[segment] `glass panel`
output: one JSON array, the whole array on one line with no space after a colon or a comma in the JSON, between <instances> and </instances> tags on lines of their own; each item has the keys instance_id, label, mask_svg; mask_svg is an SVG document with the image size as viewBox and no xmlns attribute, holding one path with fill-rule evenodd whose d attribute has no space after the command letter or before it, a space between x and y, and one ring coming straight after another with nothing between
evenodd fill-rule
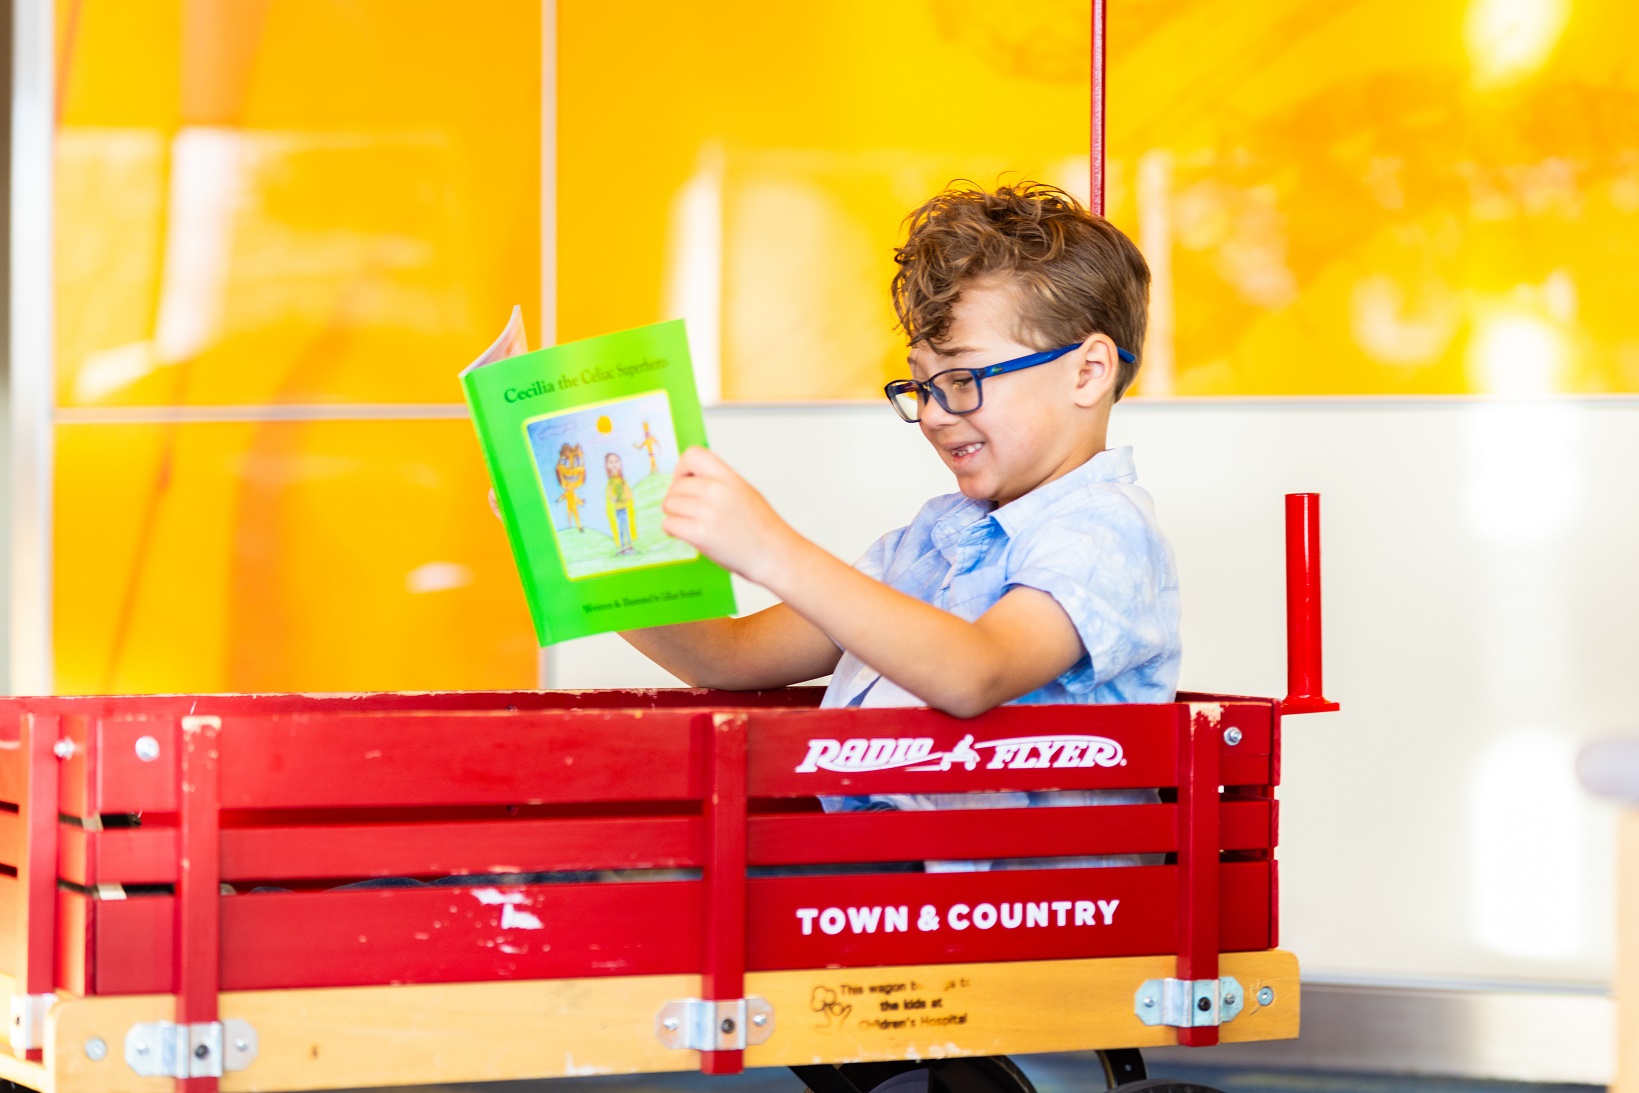
<instances>
[{"instance_id":1,"label":"glass panel","mask_svg":"<svg viewBox=\"0 0 1639 1093\"><path fill-rule=\"evenodd\" d=\"M1112 219L1133 228L1156 270L1155 313L1139 390L1153 394L1343 394L1639 391L1639 347L1629 313L1627 265L1639 238L1639 77L1628 45L1639 36L1639 8L1614 0L1385 0L1347 6L1271 0L1249 5L1112 2L1109 27Z\"/></svg>"},{"instance_id":2,"label":"glass panel","mask_svg":"<svg viewBox=\"0 0 1639 1093\"><path fill-rule=\"evenodd\" d=\"M1149 255L1157 279L1140 395L1639 392L1639 341L1627 316L1628 259L1639 241L1639 73L1625 44L1639 38L1639 8L1614 0L1381 0L1368 4L1109 0L1108 213ZM561 329L573 337L684 314L725 398L869 398L900 368L886 292L892 246L904 213L951 179L1014 172L1086 192L1088 35L1086 0L1008 6L968 0L776 5L716 0L655 10L642 22L592 0L561 0Z\"/></svg>"},{"instance_id":3,"label":"glass panel","mask_svg":"<svg viewBox=\"0 0 1639 1093\"><path fill-rule=\"evenodd\" d=\"M59 426L58 430L55 625L59 693L501 688L533 686L536 667L532 631L502 527L487 508L487 479L470 422L452 421Z\"/></svg>"},{"instance_id":4,"label":"glass panel","mask_svg":"<svg viewBox=\"0 0 1639 1093\"><path fill-rule=\"evenodd\" d=\"M888 290L896 232L909 209L957 177L993 181L1000 172L1020 172L1086 193L1089 5L1083 0L1005 6L978 0L929 0L885 4L859 0L803 5L724 0L647 7L643 19L594 0L559 0L560 330L569 339L680 315L689 320L694 348L725 397L737 399L879 398L882 384L905 373L903 341L895 334Z\"/></svg>"},{"instance_id":5,"label":"glass panel","mask_svg":"<svg viewBox=\"0 0 1639 1093\"><path fill-rule=\"evenodd\" d=\"M490 343L515 302L523 304L530 330L539 332L540 0L491 0L454 11L436 0L246 0L89 0L60 6L63 102L56 180L59 401L66 405L460 401L454 373Z\"/></svg>"}]
</instances>

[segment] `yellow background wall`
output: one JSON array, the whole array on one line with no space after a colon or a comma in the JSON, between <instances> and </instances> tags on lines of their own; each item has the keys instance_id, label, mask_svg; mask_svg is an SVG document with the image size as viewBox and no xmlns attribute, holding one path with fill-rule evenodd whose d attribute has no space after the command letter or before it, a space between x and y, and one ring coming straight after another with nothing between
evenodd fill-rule
<instances>
[{"instance_id":1,"label":"yellow background wall","mask_svg":"<svg viewBox=\"0 0 1639 1093\"><path fill-rule=\"evenodd\" d=\"M527 686L535 670L526 616L502 538L483 504L483 473L453 376L491 338L515 301L539 331L541 9L537 0L492 0L454 10L436 0L58 0L61 124L57 165L56 661L61 692ZM1290 0L1110 0L1109 215L1144 246L1158 277L1139 396L1366 395L1639 391L1639 338L1626 296L1639 226L1639 71L1626 61L1639 13L1617 0L1379 0L1332 6ZM558 0L558 333L565 340L686 314L708 378L728 400L873 399L903 363L884 289L901 217L951 178L1036 177L1086 194L1088 23L1085 0L1043 0L1024 9L974 0L772 5L723 0L629 6Z\"/></svg>"},{"instance_id":2,"label":"yellow background wall","mask_svg":"<svg viewBox=\"0 0 1639 1093\"><path fill-rule=\"evenodd\" d=\"M443 408L461 400L454 373L493 339L516 301L539 330L541 28L535 0L488 0L458 13L436 0L246 0L63 0L58 4L61 117L56 179L58 396L55 591L57 689L61 692L503 687L533 682L534 649L504 540L484 501L487 482L470 425Z\"/></svg>"}]
</instances>

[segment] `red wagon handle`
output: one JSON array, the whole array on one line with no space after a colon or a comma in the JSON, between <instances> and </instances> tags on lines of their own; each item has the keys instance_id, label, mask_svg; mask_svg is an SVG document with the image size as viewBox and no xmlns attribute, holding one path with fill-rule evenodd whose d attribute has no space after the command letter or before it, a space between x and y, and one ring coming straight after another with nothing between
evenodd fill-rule
<instances>
[{"instance_id":1,"label":"red wagon handle","mask_svg":"<svg viewBox=\"0 0 1639 1093\"><path fill-rule=\"evenodd\" d=\"M1324 697L1322 673L1321 575L1319 495L1314 493L1286 494L1286 546L1288 694L1281 704L1284 715L1333 711L1339 709L1339 704Z\"/></svg>"}]
</instances>

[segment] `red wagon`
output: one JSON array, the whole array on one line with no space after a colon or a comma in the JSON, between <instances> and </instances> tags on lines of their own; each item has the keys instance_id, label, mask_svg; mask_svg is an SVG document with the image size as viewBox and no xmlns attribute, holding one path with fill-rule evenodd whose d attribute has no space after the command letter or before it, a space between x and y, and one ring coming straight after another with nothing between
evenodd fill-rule
<instances>
[{"instance_id":1,"label":"red wagon","mask_svg":"<svg viewBox=\"0 0 1639 1093\"><path fill-rule=\"evenodd\" d=\"M1290 698L1283 700L1187 693L1165 705L1003 708L966 722L929 710L819 710L813 687L747 695L685 690L328 696L190 696L5 699L0 715L0 984L11 989L12 1051L0 1051L0 1077L36 1090L285 1090L789 1065L818 1093L862 1093L886 1074L921 1061L1078 1049L1103 1050L1112 1082L1143 1075L1138 1047L1294 1037L1300 1012L1297 959L1278 948L1277 787L1282 715L1336 707L1319 697L1318 538L1314 495L1288 498ZM1161 803L1026 811L821 813L819 794L1161 787ZM956 873L894 871L886 863L1146 853L1165 864ZM1005 1059L968 1072L1005 1087ZM358 880L390 877L403 886L358 888Z\"/></svg>"}]
</instances>

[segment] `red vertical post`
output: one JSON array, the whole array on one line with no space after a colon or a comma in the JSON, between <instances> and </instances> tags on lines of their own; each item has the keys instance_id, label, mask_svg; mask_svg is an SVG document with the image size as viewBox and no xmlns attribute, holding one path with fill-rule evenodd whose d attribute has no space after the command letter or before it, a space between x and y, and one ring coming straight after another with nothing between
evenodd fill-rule
<instances>
[{"instance_id":1,"label":"red vertical post","mask_svg":"<svg viewBox=\"0 0 1639 1093\"><path fill-rule=\"evenodd\" d=\"M1106 21L1106 0L1092 0L1091 15L1090 184L1089 192L1091 211L1100 216L1104 215L1106 149L1105 144Z\"/></svg>"},{"instance_id":2,"label":"red vertical post","mask_svg":"<svg viewBox=\"0 0 1639 1093\"><path fill-rule=\"evenodd\" d=\"M177 1023L188 1026L218 1022L218 994L220 983L220 791L218 773L220 718L192 715L182 719L179 746L180 869L176 893L175 979ZM189 1035L190 1066L197 1071L222 1069L221 1038L214 1043ZM178 1093L217 1093L218 1079L209 1075L178 1079Z\"/></svg>"},{"instance_id":3,"label":"red vertical post","mask_svg":"<svg viewBox=\"0 0 1639 1093\"><path fill-rule=\"evenodd\" d=\"M1324 697L1322 674L1321 573L1319 495L1314 493L1286 494L1286 554L1288 693L1282 704L1282 712L1290 714L1337 710L1340 706Z\"/></svg>"},{"instance_id":4,"label":"red vertical post","mask_svg":"<svg viewBox=\"0 0 1639 1093\"><path fill-rule=\"evenodd\" d=\"M1220 910L1220 800L1219 785L1221 733L1218 715L1189 708L1180 729L1178 796L1179 835L1178 852L1177 978L1183 980L1216 980L1219 976ZM1188 1046L1210 1046L1219 1042L1217 1026L1179 1028L1178 1043Z\"/></svg>"},{"instance_id":5,"label":"red vertical post","mask_svg":"<svg viewBox=\"0 0 1639 1093\"><path fill-rule=\"evenodd\" d=\"M20 720L20 745L26 767L25 799L21 804L24 844L19 867L19 885L24 902L19 935L20 946L17 987L23 998L14 1002L14 1027L13 1042L39 1043L44 1009L35 999L52 994L55 989L56 908L60 769L56 748L60 732L59 716L23 713ZM38 1047L26 1047L26 1058L40 1060L43 1054ZM26 1012L17 1011L18 1004L28 1008Z\"/></svg>"},{"instance_id":6,"label":"red vertical post","mask_svg":"<svg viewBox=\"0 0 1639 1093\"><path fill-rule=\"evenodd\" d=\"M704 876L705 898L702 994L705 1002L738 1000L745 996L747 799L747 717L742 714L712 714L707 752L709 767L704 815L707 844ZM742 1049L701 1052L701 1072L708 1074L737 1074L744 1070Z\"/></svg>"}]
</instances>

